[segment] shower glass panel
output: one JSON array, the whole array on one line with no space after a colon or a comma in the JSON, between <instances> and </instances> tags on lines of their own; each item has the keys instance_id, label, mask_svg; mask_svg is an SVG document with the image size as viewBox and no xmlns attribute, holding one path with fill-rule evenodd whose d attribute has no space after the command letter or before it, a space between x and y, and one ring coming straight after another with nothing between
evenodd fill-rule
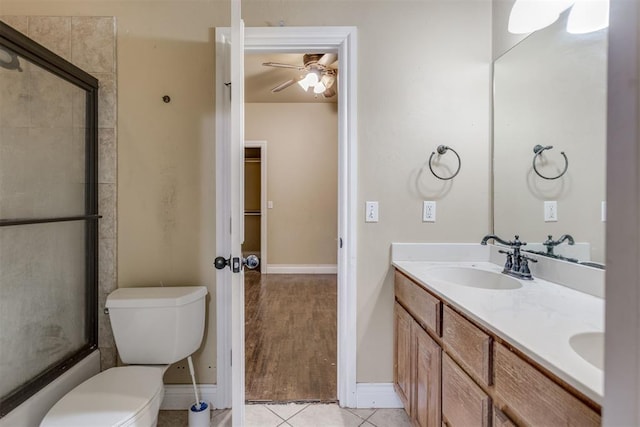
<instances>
[{"instance_id":1,"label":"shower glass panel","mask_svg":"<svg viewBox=\"0 0 640 427\"><path fill-rule=\"evenodd\" d=\"M0 311L3 325L0 329L0 395L5 396L22 385L37 372L43 372L61 360L67 358L87 344L85 329L85 276L84 255L85 231L83 222L71 222L49 223L0 228Z\"/></svg>"},{"instance_id":2,"label":"shower glass panel","mask_svg":"<svg viewBox=\"0 0 640 427\"><path fill-rule=\"evenodd\" d=\"M97 182L97 80L0 21L0 326L0 418L97 348L97 271L98 229Z\"/></svg>"}]
</instances>

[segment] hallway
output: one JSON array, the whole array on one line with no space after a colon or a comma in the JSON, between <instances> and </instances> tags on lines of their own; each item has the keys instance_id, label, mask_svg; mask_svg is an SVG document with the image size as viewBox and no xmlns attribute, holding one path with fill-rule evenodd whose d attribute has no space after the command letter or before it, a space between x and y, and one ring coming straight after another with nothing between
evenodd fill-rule
<instances>
[{"instance_id":1,"label":"hallway","mask_svg":"<svg viewBox=\"0 0 640 427\"><path fill-rule=\"evenodd\" d=\"M256 272L245 272L245 326L246 400L250 402L335 402L337 389L337 331L337 288L336 275L261 274Z\"/></svg>"}]
</instances>

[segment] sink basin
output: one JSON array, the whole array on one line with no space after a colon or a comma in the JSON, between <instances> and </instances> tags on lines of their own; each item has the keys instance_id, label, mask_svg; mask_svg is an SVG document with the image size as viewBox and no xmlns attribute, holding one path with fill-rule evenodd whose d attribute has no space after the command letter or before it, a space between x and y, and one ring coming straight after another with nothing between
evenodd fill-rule
<instances>
[{"instance_id":1,"label":"sink basin","mask_svg":"<svg viewBox=\"0 0 640 427\"><path fill-rule=\"evenodd\" d=\"M600 370L604 369L604 332L588 332L586 333L580 333L572 336L569 340L570 345L577 354L589 363Z\"/></svg>"},{"instance_id":2,"label":"sink basin","mask_svg":"<svg viewBox=\"0 0 640 427\"><path fill-rule=\"evenodd\" d=\"M438 267L429 270L429 277L435 280L439 280L458 285L476 288L499 290L519 289L523 285L516 279L501 273L490 271L466 267L453 267Z\"/></svg>"}]
</instances>

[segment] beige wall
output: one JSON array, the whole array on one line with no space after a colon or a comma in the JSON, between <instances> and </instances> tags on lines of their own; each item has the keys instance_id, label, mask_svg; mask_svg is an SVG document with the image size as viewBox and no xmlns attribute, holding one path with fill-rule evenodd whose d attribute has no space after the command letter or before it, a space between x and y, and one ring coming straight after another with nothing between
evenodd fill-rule
<instances>
[{"instance_id":1,"label":"beige wall","mask_svg":"<svg viewBox=\"0 0 640 427\"><path fill-rule=\"evenodd\" d=\"M258 103L245 105L245 136L247 140L267 140L267 196L274 208L267 211L267 252L269 265L329 264L334 266L337 261L337 150L338 129L336 104L319 103L288 104L284 103Z\"/></svg>"},{"instance_id":2,"label":"beige wall","mask_svg":"<svg viewBox=\"0 0 640 427\"><path fill-rule=\"evenodd\" d=\"M359 382L392 382L393 291L389 252L391 241L476 242L489 231L489 145L491 34L491 2L482 0L380 1L254 1L243 1L243 15L247 26L288 25L349 25L358 27L358 130L359 134L358 177L359 217L364 219L364 200L380 201L380 222L358 225L357 341ZM45 1L2 0L5 14L117 16L118 28L118 239L118 286L145 284L205 284L214 293L214 273L210 263L215 258L213 145L214 137L214 26L229 26L229 1L111 1L107 0ZM450 145L461 154L463 165L459 177L445 185L423 170L430 154L438 144ZM211 299L205 346L197 360L200 382L215 383L215 302ZM438 200L436 224L421 223L421 207L424 200ZM174 369L169 378L187 381L183 371ZM161 101L166 93L173 99L169 105Z\"/></svg>"},{"instance_id":3,"label":"beige wall","mask_svg":"<svg viewBox=\"0 0 640 427\"><path fill-rule=\"evenodd\" d=\"M638 404L640 400L640 79L640 5L634 0L612 0L609 38L608 101L608 123L607 130L608 146L607 191L609 208L608 223L616 225L607 228L607 264L606 291L605 380L603 426L640 425L640 412Z\"/></svg>"}]
</instances>

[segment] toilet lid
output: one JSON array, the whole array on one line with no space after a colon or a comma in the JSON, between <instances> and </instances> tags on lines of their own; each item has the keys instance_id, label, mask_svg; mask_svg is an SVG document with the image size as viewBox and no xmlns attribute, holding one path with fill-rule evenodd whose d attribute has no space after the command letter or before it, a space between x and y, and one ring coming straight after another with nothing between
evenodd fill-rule
<instances>
[{"instance_id":1,"label":"toilet lid","mask_svg":"<svg viewBox=\"0 0 640 427\"><path fill-rule=\"evenodd\" d=\"M135 420L144 416L146 411L157 411L164 393L162 379L164 371L164 366L128 366L108 369L82 383L67 394L50 409L39 427L70 426L126 426L135 424ZM151 420L155 419L156 414L152 414Z\"/></svg>"}]
</instances>

